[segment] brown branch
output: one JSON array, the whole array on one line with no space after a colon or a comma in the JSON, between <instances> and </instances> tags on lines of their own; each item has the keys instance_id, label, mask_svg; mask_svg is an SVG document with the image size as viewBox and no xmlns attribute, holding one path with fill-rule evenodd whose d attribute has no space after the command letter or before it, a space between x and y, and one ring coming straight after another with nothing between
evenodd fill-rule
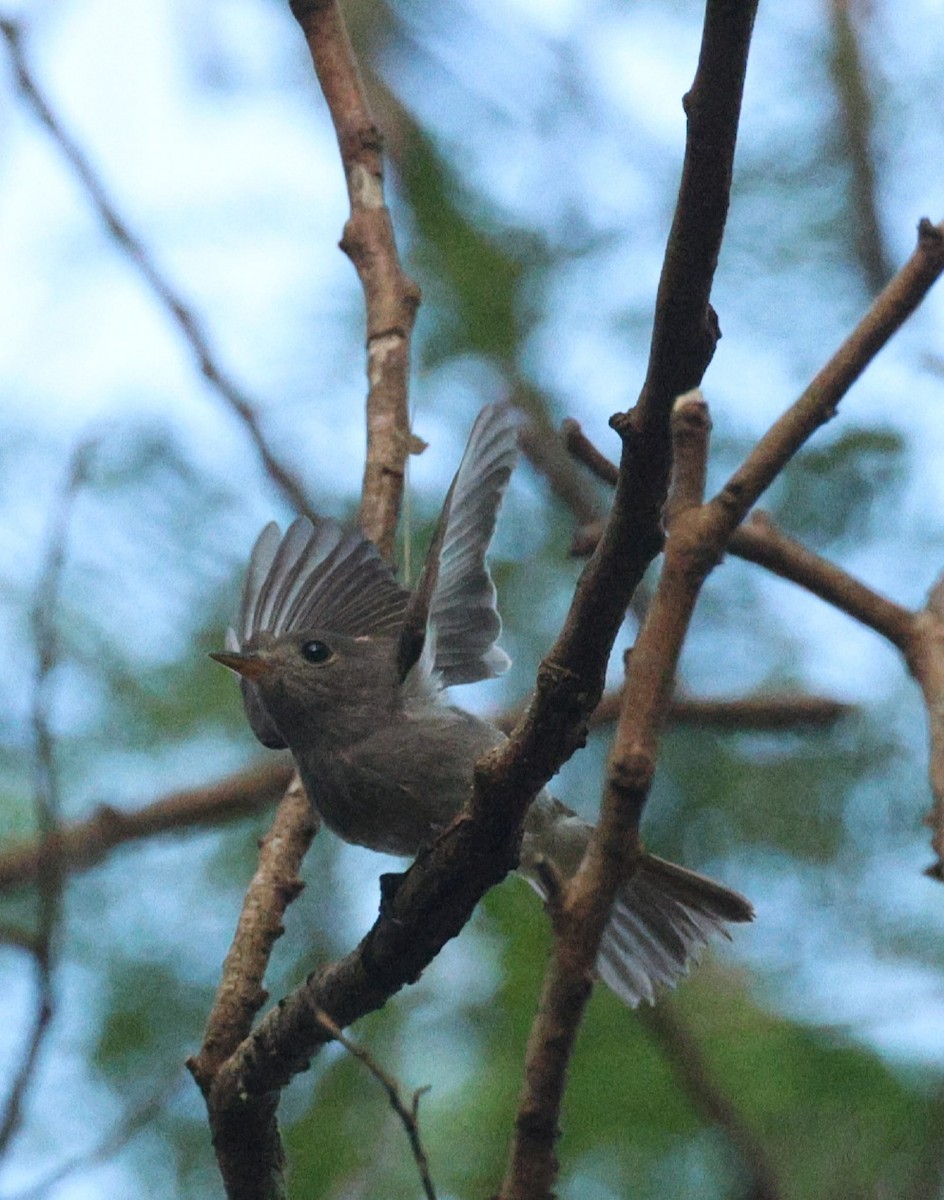
<instances>
[{"instance_id":1,"label":"brown branch","mask_svg":"<svg viewBox=\"0 0 944 1200\"><path fill-rule=\"evenodd\" d=\"M600 821L577 873L558 908L556 943L528 1046L525 1086L519 1104L512 1155L502 1192L502 1200L549 1197L558 1168L554 1150L568 1062L590 991L599 943L619 883L631 872L640 852L638 825L654 772L659 737L681 647L703 582L722 556L729 537L771 481L812 433L833 415L841 398L871 359L918 304L944 267L944 230L922 220L917 251L872 306L865 318L800 398L765 435L718 495L706 505L697 505L697 453L679 448L689 459L681 491L670 506L673 517L660 580L629 660L619 721L608 768ZM683 422L697 416L698 406L690 402L677 407L673 427L680 437ZM618 504L626 469L621 469L616 495ZM590 565L606 545L609 525Z\"/></svg>"},{"instance_id":2,"label":"brown branch","mask_svg":"<svg viewBox=\"0 0 944 1200\"><path fill-rule=\"evenodd\" d=\"M862 320L805 391L761 439L742 466L732 476L719 496L712 502L717 536L726 540L777 475L816 430L835 416L838 404L861 373L918 306L944 270L944 223L936 225L923 218L918 227L918 243L912 255L874 302Z\"/></svg>"},{"instance_id":3,"label":"brown branch","mask_svg":"<svg viewBox=\"0 0 944 1200\"><path fill-rule=\"evenodd\" d=\"M334 0L296 0L291 6L305 36L337 135L351 209L340 244L357 270L364 291L367 317L367 451L359 518L362 530L388 559L392 555L410 439L407 401L410 340L420 293L399 264L390 215L383 200L382 140L369 111L344 23ZM229 1086L242 1061L236 1045L262 1046L265 1024L249 1039L252 1020L265 998L260 986L274 939L281 931L281 915L297 891L296 871L314 831L310 806L297 779L284 798L246 901L201 1052L190 1065L206 1099L218 1162L230 1200L284 1195L284 1157L277 1123L278 1083L256 1089ZM301 1043L292 1046L293 1062L302 1065L298 1053ZM333 1004L317 1006L336 1014Z\"/></svg>"},{"instance_id":4,"label":"brown branch","mask_svg":"<svg viewBox=\"0 0 944 1200\"><path fill-rule=\"evenodd\" d=\"M663 1003L653 1008L640 1008L636 1016L648 1034L659 1046L669 1066L697 1112L705 1121L721 1130L738 1155L747 1184L746 1200L777 1200L785 1193L766 1148L754 1132L733 1097L713 1074L696 1039L670 1003Z\"/></svg>"},{"instance_id":5,"label":"brown branch","mask_svg":"<svg viewBox=\"0 0 944 1200\"><path fill-rule=\"evenodd\" d=\"M944 576L932 588L925 608L914 615L914 638L906 653L906 661L913 676L921 688L928 716L930 746L929 767L933 806L925 821L932 829L932 846L937 860L925 872L931 877L944 882Z\"/></svg>"},{"instance_id":6,"label":"brown branch","mask_svg":"<svg viewBox=\"0 0 944 1200\"><path fill-rule=\"evenodd\" d=\"M829 0L831 31L831 72L839 106L842 136L839 140L840 152L847 157L851 174L851 197L852 221L860 265L866 282L873 294L881 290L894 272L885 246L878 209L875 164L872 144L873 108L868 75L852 10L856 0Z\"/></svg>"},{"instance_id":7,"label":"brown branch","mask_svg":"<svg viewBox=\"0 0 944 1200\"><path fill-rule=\"evenodd\" d=\"M224 963L222 977L208 1021L200 1054L188 1061L188 1066L206 1097L220 1066L250 1032L254 1018L268 997L262 983L274 942L285 932L281 923L285 910L304 887L297 874L305 854L318 829L320 823L296 774L281 800L271 829L261 842L258 867L247 891L234 940ZM218 1141L217 1152L222 1152Z\"/></svg>"},{"instance_id":8,"label":"brown branch","mask_svg":"<svg viewBox=\"0 0 944 1200\"><path fill-rule=\"evenodd\" d=\"M666 711L666 727L693 727L734 732L763 731L770 732L795 730L799 728L828 728L855 711L853 706L831 698L812 695L763 695L754 697L708 700L689 697L672 699Z\"/></svg>"},{"instance_id":9,"label":"brown branch","mask_svg":"<svg viewBox=\"0 0 944 1200\"><path fill-rule=\"evenodd\" d=\"M428 1159L420 1137L418 1123L418 1108L420 1097L429 1087L421 1088L414 1092L411 1105L407 1107L403 1102L398 1084L376 1061L364 1048L351 1041L326 1013L319 1011L315 1014L318 1022L329 1035L340 1044L354 1057L364 1064L385 1090L392 1108L402 1123L407 1135L427 1200L436 1200L436 1194L430 1177Z\"/></svg>"},{"instance_id":10,"label":"brown branch","mask_svg":"<svg viewBox=\"0 0 944 1200\"><path fill-rule=\"evenodd\" d=\"M369 108L344 22L335 0L290 0L290 6L302 29L335 127L350 203L350 213L340 245L355 266L364 291L367 321L367 449L359 521L362 529L387 558L391 557L402 495L405 465L410 445L408 401L410 342L421 291L400 266L391 219L384 200L382 138Z\"/></svg>"},{"instance_id":11,"label":"brown branch","mask_svg":"<svg viewBox=\"0 0 944 1200\"><path fill-rule=\"evenodd\" d=\"M756 3L707 0L699 61L692 89L685 99L688 127L681 185L659 286L647 377L635 409L610 421L624 441L612 513L580 582L567 623L549 661L566 666L586 688L585 663L595 661L584 639L596 625L608 639L607 655L631 596L661 542L661 518L671 463L670 413L676 398L699 385L720 333L709 299L727 214L743 86ZM591 988L597 948L620 877L632 869L638 853L638 821L648 789L646 761L625 758L637 755L618 728L604 800L602 821L561 907L558 936L528 1047L525 1086L520 1100L510 1161L502 1189L502 1200L549 1197L559 1168L554 1149L569 1057ZM642 701L635 730L654 750L690 609L681 603L671 611L659 605L659 594L670 582L676 551L670 544L660 584L637 641L623 694ZM652 610L658 607L668 621L679 618L661 641L662 662L651 679L641 667L649 659L637 656L647 628L660 627ZM585 713L579 704L559 736L568 751L574 732L582 730ZM524 742L542 714L541 678L537 694L521 730ZM499 758L508 777L514 748ZM603 688L588 688L591 711ZM606 611L606 598L619 608Z\"/></svg>"},{"instance_id":12,"label":"brown branch","mask_svg":"<svg viewBox=\"0 0 944 1200\"><path fill-rule=\"evenodd\" d=\"M586 535L580 531L592 530L591 536L598 537L603 524L603 509L597 497L591 490L585 477L570 459L553 430L544 412L537 412L538 404L534 401L527 406L521 405L520 388L513 397L512 403L528 412L532 420L521 427L519 434L520 447L534 469L544 475L555 495L561 499L575 516L578 530L572 552L581 557L584 553L583 546Z\"/></svg>"},{"instance_id":13,"label":"brown branch","mask_svg":"<svg viewBox=\"0 0 944 1200\"><path fill-rule=\"evenodd\" d=\"M129 812L102 805L85 819L60 828L57 837L61 869L69 875L89 870L106 858L112 850L151 837L225 824L265 810L280 800L293 776L290 763L268 758L255 766L202 787L173 793ZM677 695L670 703L666 715L667 727L694 727L724 731L785 731L805 727L828 728L855 710L851 706L832 698L813 695L769 694L737 698L703 698ZM32 840L13 845L0 852L0 894L36 882L42 857L42 841ZM587 725L592 729L614 722L619 712L620 692L605 692ZM0 942L32 950L34 935L11 926L0 927ZM504 731L509 733L525 713L522 706L495 715L491 720Z\"/></svg>"},{"instance_id":14,"label":"brown branch","mask_svg":"<svg viewBox=\"0 0 944 1200\"><path fill-rule=\"evenodd\" d=\"M30 946L36 974L36 990L33 1017L20 1064L16 1070L0 1117L0 1156L4 1155L21 1124L23 1103L34 1074L42 1045L51 1025L55 1007L54 977L55 944L62 918L64 874L58 848L60 813L60 792L56 769L54 742L50 723L51 679L59 654L56 616L69 531L75 500L87 477L90 459L97 443L84 440L73 452L64 484L54 506L48 539L30 614L30 622L36 653L36 669L33 687L31 719L34 745L34 807L40 851L37 863L37 927Z\"/></svg>"},{"instance_id":15,"label":"brown branch","mask_svg":"<svg viewBox=\"0 0 944 1200\"><path fill-rule=\"evenodd\" d=\"M122 811L103 805L84 820L59 829L53 841L45 845L42 840L26 842L0 851L0 893L36 881L42 859L55 849L62 872L77 872L89 869L100 861L113 849L133 841L170 832L221 824L269 807L283 794L292 776L290 764L274 759L206 786L173 793L131 812Z\"/></svg>"},{"instance_id":16,"label":"brown branch","mask_svg":"<svg viewBox=\"0 0 944 1200\"><path fill-rule=\"evenodd\" d=\"M765 513L754 512L749 520L732 534L728 544L729 550L801 586L885 637L900 651L911 674L921 688L928 717L930 747L929 770L933 807L926 820L932 829L932 846L937 860L926 871L933 878L944 881L944 580L937 581L924 608L915 613L885 598L843 570L806 549L775 527Z\"/></svg>"},{"instance_id":17,"label":"brown branch","mask_svg":"<svg viewBox=\"0 0 944 1200\"><path fill-rule=\"evenodd\" d=\"M699 589L698 525L688 517L699 512L710 424L704 402L698 394L681 398L673 414L673 443L679 467L668 509L672 516L660 580L628 663L617 728L608 764L599 822L575 877L566 888L556 913L556 942L528 1043L524 1087L518 1104L512 1153L501 1194L503 1200L528 1200L551 1196L559 1165L555 1153L560 1110L575 1039L592 988L599 945L618 887L631 873L640 854L639 821L654 773L658 740L672 688L676 666Z\"/></svg>"},{"instance_id":18,"label":"brown branch","mask_svg":"<svg viewBox=\"0 0 944 1200\"><path fill-rule=\"evenodd\" d=\"M579 423L571 417L563 422L561 431L565 446L571 456L588 468L590 472L603 482L612 486L616 485L620 469L606 457L590 440L584 433Z\"/></svg>"},{"instance_id":19,"label":"brown branch","mask_svg":"<svg viewBox=\"0 0 944 1200\"><path fill-rule=\"evenodd\" d=\"M903 652L907 650L913 635L913 614L903 607L887 599L851 576L841 568L810 551L781 531L762 510L756 510L729 538L728 550L736 556L764 567L771 572L799 585L887 638Z\"/></svg>"},{"instance_id":20,"label":"brown branch","mask_svg":"<svg viewBox=\"0 0 944 1200\"><path fill-rule=\"evenodd\" d=\"M199 319L159 268L147 247L132 231L111 198L84 151L67 130L32 75L25 57L21 26L12 20L0 20L0 32L5 40L20 93L49 134L117 248L137 272L177 329L209 386L241 422L257 452L266 473L291 506L300 513L312 514L313 510L303 485L294 473L273 454L264 437L254 403L227 374L219 362Z\"/></svg>"},{"instance_id":21,"label":"brown branch","mask_svg":"<svg viewBox=\"0 0 944 1200\"><path fill-rule=\"evenodd\" d=\"M749 46L757 4L751 0L707 0L699 60L693 85L683 102L688 122L685 155L678 199L659 285L647 375L635 416L637 427L660 439L665 453L669 443L669 417L675 398L699 386L721 332L709 300L728 211L735 149ZM668 462L662 465L663 482L668 473Z\"/></svg>"}]
</instances>

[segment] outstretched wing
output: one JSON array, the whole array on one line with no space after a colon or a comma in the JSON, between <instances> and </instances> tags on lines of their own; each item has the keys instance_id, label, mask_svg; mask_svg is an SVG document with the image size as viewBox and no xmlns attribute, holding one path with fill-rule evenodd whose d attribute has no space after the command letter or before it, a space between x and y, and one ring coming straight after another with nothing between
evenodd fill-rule
<instances>
[{"instance_id":1,"label":"outstretched wing","mask_svg":"<svg viewBox=\"0 0 944 1200\"><path fill-rule=\"evenodd\" d=\"M243 592L238 631L228 630L227 649L238 651L252 650L265 640L308 628L319 628L349 636L395 636L402 623L410 593L401 587L373 545L357 532L346 533L332 519L299 517L282 536L275 522L264 527L252 551ZM240 679L247 716L259 740L273 749L285 745L264 707L257 689L248 679Z\"/></svg>"},{"instance_id":2,"label":"outstretched wing","mask_svg":"<svg viewBox=\"0 0 944 1200\"><path fill-rule=\"evenodd\" d=\"M443 686L473 682L503 673L511 663L507 655L496 644L502 628L496 605L496 591L486 563L486 554L494 532L498 510L516 460L519 413L506 403L483 408L474 425L463 458L447 495L417 590L411 598L398 644L398 665L402 679L419 663L419 669L435 672Z\"/></svg>"}]
</instances>

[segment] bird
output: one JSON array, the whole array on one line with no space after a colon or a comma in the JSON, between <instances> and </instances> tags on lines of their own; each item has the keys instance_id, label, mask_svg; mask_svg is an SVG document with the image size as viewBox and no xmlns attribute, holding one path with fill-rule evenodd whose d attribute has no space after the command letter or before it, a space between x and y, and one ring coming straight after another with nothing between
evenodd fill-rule
<instances>
[{"instance_id":1,"label":"bird","mask_svg":"<svg viewBox=\"0 0 944 1200\"><path fill-rule=\"evenodd\" d=\"M328 828L348 842L393 855L413 857L453 820L470 795L475 762L506 739L496 725L451 703L448 688L499 676L511 665L499 642L502 625L487 557L501 502L516 462L521 415L509 404L498 402L481 409L448 492L416 588L406 589L370 541L326 516L298 517L283 534L274 521L264 527L251 551L237 626L227 631L224 651L211 656L238 675L249 726L264 747L291 750L308 797ZM705 876L645 852L617 894L596 961L596 974L630 1007L653 1002L685 976L715 933L730 937L726 924L750 921L755 913L747 898ZM518 870L545 899L549 880L568 880L576 872L594 827L543 789L531 806L524 825Z\"/></svg>"}]
</instances>

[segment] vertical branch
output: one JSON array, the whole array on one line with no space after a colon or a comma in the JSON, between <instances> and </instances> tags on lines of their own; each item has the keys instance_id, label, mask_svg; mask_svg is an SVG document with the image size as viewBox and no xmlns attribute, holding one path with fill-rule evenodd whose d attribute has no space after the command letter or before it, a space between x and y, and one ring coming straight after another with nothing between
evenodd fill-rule
<instances>
[{"instance_id":1,"label":"vertical branch","mask_svg":"<svg viewBox=\"0 0 944 1200\"><path fill-rule=\"evenodd\" d=\"M350 213L340 245L355 266L364 292L367 317L367 450L360 511L361 528L387 558L391 557L402 494L406 459L409 452L408 390L411 336L421 292L400 266L391 219L384 200L382 146L383 140L370 111L346 27L335 0L290 0L291 8L304 33L335 128L350 201Z\"/></svg>"},{"instance_id":2,"label":"vertical branch","mask_svg":"<svg viewBox=\"0 0 944 1200\"><path fill-rule=\"evenodd\" d=\"M511 1157L500 1200L543 1200L551 1195L559 1166L555 1151L559 1116L577 1031L591 993L599 946L619 884L631 874L641 850L638 832L639 819L653 778L659 733L671 693L675 668L702 580L712 564L697 553L700 537L699 518L710 424L705 403L697 391L678 400L671 425L678 466L670 509L674 513L661 578L628 663L617 729L608 765L600 821L575 877L563 892L556 916L556 943L527 1048L525 1082L518 1108Z\"/></svg>"},{"instance_id":3,"label":"vertical branch","mask_svg":"<svg viewBox=\"0 0 944 1200\"><path fill-rule=\"evenodd\" d=\"M669 413L676 397L699 385L720 336L717 318L710 304L710 294L728 211L735 150L748 53L757 5L756 0L707 0L701 51L693 85L683 102L688 122L686 149L678 198L658 291L648 370L636 415L637 427L660 436L663 446L668 444Z\"/></svg>"},{"instance_id":4,"label":"vertical branch","mask_svg":"<svg viewBox=\"0 0 944 1200\"><path fill-rule=\"evenodd\" d=\"M873 107L867 70L853 13L855 0L829 0L832 41L831 68L840 110L842 150L848 158L851 180L852 223L862 273L872 293L879 293L893 273L885 245L878 208L874 150L872 143Z\"/></svg>"},{"instance_id":5,"label":"vertical branch","mask_svg":"<svg viewBox=\"0 0 944 1200\"><path fill-rule=\"evenodd\" d=\"M36 1067L41 1047L53 1018L55 998L53 984L55 941L60 922L64 875L59 835L60 801L55 765L54 744L50 724L50 678L58 660L58 642L55 623L69 525L75 498L85 479L95 442L82 442L73 453L68 474L53 516L47 548L31 611L31 622L37 661L33 692L32 721L34 744L35 811L39 845L37 879L38 885L38 907L37 934L30 944L35 963L37 980L34 1016L21 1063L14 1077L0 1120L0 1156L5 1152L20 1125L23 1100Z\"/></svg>"},{"instance_id":6,"label":"vertical branch","mask_svg":"<svg viewBox=\"0 0 944 1200\"><path fill-rule=\"evenodd\" d=\"M390 215L383 194L382 140L370 114L346 29L336 2L293 0L292 10L303 30L336 131L351 209L341 242L362 280L367 316L367 448L360 514L361 528L388 559L392 554L409 448L408 382L410 339L421 294L400 267ZM264 841L258 870L247 895L200 1054L188 1063L207 1101L217 1158L230 1200L275 1200L285 1195L284 1155L277 1120L279 1087L266 1087L254 1096L227 1087L227 1070L250 1033L253 1019L265 998L262 981L274 941L281 934L281 917L300 887L296 874L315 829L311 807L296 777L282 801L272 831Z\"/></svg>"}]
</instances>

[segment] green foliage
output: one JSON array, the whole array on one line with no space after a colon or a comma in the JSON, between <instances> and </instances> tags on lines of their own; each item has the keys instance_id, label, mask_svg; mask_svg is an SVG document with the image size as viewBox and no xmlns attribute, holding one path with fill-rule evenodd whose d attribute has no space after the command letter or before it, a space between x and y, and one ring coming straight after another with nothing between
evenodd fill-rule
<instances>
[{"instance_id":1,"label":"green foliage","mask_svg":"<svg viewBox=\"0 0 944 1200\"><path fill-rule=\"evenodd\" d=\"M872 530L878 505L887 505L904 480L907 462L905 446L900 432L887 428L852 428L826 445L809 447L790 464L777 484L777 516L786 529L801 531L809 545L820 546L843 538L860 539Z\"/></svg>"}]
</instances>

